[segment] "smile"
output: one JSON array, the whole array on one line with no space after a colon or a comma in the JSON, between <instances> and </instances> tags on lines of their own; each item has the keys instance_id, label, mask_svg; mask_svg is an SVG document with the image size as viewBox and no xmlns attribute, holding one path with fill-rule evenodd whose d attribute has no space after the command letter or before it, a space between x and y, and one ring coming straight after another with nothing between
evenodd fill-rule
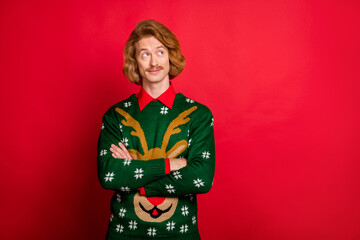
<instances>
[{"instance_id":1,"label":"smile","mask_svg":"<svg viewBox=\"0 0 360 240\"><path fill-rule=\"evenodd\" d=\"M157 218L161 216L163 214L167 212L171 209L172 205L172 203L167 209L163 210L160 209L156 207L158 206L155 206L151 209L150 210L146 210L143 205L139 202L139 205L143 211L147 213L153 218Z\"/></svg>"},{"instance_id":2,"label":"smile","mask_svg":"<svg viewBox=\"0 0 360 240\"><path fill-rule=\"evenodd\" d=\"M146 70L150 73L156 73L160 72L163 68L158 68L156 69L152 69Z\"/></svg>"}]
</instances>

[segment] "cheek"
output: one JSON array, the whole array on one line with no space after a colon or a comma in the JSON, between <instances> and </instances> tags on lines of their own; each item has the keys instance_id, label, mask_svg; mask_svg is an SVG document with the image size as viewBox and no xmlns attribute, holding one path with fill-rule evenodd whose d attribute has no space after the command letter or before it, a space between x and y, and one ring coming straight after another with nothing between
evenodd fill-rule
<instances>
[{"instance_id":1,"label":"cheek","mask_svg":"<svg viewBox=\"0 0 360 240\"><path fill-rule=\"evenodd\" d=\"M170 60L169 59L165 59L164 62L164 66L167 68L169 68L170 64Z\"/></svg>"},{"instance_id":2,"label":"cheek","mask_svg":"<svg viewBox=\"0 0 360 240\"><path fill-rule=\"evenodd\" d=\"M144 69L145 65L143 60L142 62L140 58L136 58L135 61L136 59L137 66L139 70L139 72L143 71L145 68Z\"/></svg>"},{"instance_id":3,"label":"cheek","mask_svg":"<svg viewBox=\"0 0 360 240\"><path fill-rule=\"evenodd\" d=\"M140 64L138 64L138 68L140 73L141 73L145 72L145 68L144 65Z\"/></svg>"}]
</instances>

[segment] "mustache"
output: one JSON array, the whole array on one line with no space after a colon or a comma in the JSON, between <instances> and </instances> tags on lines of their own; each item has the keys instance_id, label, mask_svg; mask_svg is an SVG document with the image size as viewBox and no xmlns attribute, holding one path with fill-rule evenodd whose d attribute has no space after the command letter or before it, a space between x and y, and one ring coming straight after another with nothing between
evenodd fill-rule
<instances>
[{"instance_id":1,"label":"mustache","mask_svg":"<svg viewBox=\"0 0 360 240\"><path fill-rule=\"evenodd\" d=\"M146 69L146 71L152 71L159 70L163 70L164 68L160 66L156 67Z\"/></svg>"}]
</instances>

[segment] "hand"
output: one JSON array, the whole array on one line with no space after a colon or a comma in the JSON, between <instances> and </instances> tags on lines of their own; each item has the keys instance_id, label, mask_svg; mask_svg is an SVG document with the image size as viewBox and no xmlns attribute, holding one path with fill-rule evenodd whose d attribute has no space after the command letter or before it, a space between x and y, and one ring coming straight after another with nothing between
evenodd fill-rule
<instances>
[{"instance_id":1,"label":"hand","mask_svg":"<svg viewBox=\"0 0 360 240\"><path fill-rule=\"evenodd\" d=\"M122 159L133 159L126 147L120 141L119 143L119 147L113 144L111 146L110 151L112 152L112 156L115 158Z\"/></svg>"},{"instance_id":2,"label":"hand","mask_svg":"<svg viewBox=\"0 0 360 240\"><path fill-rule=\"evenodd\" d=\"M186 166L187 164L187 159L183 158L171 158L169 159L170 163L170 172L176 171Z\"/></svg>"}]
</instances>

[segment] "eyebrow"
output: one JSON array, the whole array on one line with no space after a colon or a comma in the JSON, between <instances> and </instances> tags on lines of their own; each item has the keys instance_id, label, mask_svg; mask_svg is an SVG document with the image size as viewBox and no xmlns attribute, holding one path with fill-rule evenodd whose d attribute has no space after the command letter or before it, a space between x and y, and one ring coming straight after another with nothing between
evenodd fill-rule
<instances>
[{"instance_id":1,"label":"eyebrow","mask_svg":"<svg viewBox=\"0 0 360 240\"><path fill-rule=\"evenodd\" d=\"M165 50L165 47L163 46L159 46L155 48L157 49L164 48ZM148 50L149 49L143 48L139 50L139 53L144 50Z\"/></svg>"}]
</instances>

